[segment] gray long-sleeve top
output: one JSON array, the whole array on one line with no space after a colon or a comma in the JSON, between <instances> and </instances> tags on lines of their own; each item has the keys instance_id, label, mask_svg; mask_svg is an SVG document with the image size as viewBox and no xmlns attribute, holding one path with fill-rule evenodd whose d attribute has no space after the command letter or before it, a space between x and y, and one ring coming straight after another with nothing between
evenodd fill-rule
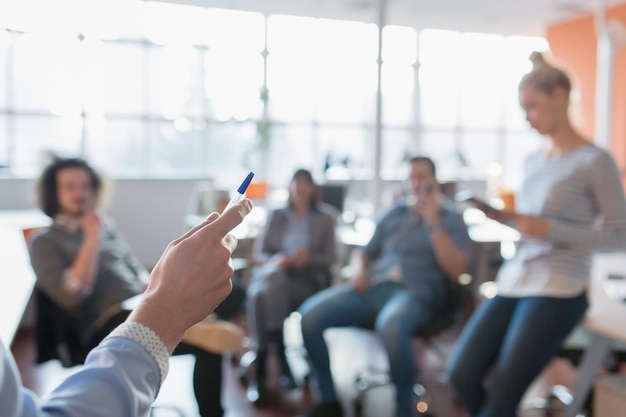
<instances>
[{"instance_id":1,"label":"gray long-sleeve top","mask_svg":"<svg viewBox=\"0 0 626 417\"><path fill-rule=\"evenodd\" d=\"M547 219L550 224L550 232L545 240L522 238L518 245L516 256L505 263L500 270L497 278L499 294L507 296L547 296L566 297L578 295L588 286L593 251L626 250L626 203L619 173L613 158L605 151L590 143L580 147L559 158L550 159L542 152L533 153L527 159L525 165L525 180L516 197L516 209L519 213L537 216Z\"/></svg>"}]
</instances>

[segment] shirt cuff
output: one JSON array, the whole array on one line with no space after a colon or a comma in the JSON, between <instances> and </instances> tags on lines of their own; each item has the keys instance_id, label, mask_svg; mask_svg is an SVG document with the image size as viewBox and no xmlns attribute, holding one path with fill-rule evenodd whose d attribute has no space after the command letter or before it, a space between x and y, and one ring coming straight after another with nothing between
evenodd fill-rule
<instances>
[{"instance_id":1,"label":"shirt cuff","mask_svg":"<svg viewBox=\"0 0 626 417\"><path fill-rule=\"evenodd\" d=\"M130 338L143 346L156 361L161 373L161 385L163 382L168 372L169 364L169 353L165 345L157 334L150 328L140 323L134 322L124 322L111 332L109 337L113 337L118 336Z\"/></svg>"},{"instance_id":2,"label":"shirt cuff","mask_svg":"<svg viewBox=\"0 0 626 417\"><path fill-rule=\"evenodd\" d=\"M81 301L91 294L92 288L84 286L72 273L70 269L64 271L62 278L62 284L65 289L73 295L78 297Z\"/></svg>"}]
</instances>

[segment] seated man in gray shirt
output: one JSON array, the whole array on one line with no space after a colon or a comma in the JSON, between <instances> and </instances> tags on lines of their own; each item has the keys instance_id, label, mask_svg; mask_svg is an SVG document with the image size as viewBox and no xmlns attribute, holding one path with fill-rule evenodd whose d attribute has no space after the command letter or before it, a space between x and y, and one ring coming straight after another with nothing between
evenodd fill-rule
<instances>
[{"instance_id":1,"label":"seated man in gray shirt","mask_svg":"<svg viewBox=\"0 0 626 417\"><path fill-rule=\"evenodd\" d=\"M443 307L450 286L467 269L471 245L466 226L460 213L439 195L435 167L432 160L426 157L416 157L410 160L409 185L412 200L394 206L381 218L369 243L363 249L357 266L349 285L337 286L321 291L304 302L300 308L303 338L318 389L318 402L306 416L313 417L340 417L344 414L337 399L329 364L329 353L323 335L327 328L352 326L375 329L380 336L389 356L391 379L396 388L396 417L408 417L414 414L412 391L415 374L415 366L411 349L411 336L425 326Z\"/></svg>"},{"instance_id":2,"label":"seated man in gray shirt","mask_svg":"<svg viewBox=\"0 0 626 417\"><path fill-rule=\"evenodd\" d=\"M121 309L121 302L143 292L147 284L149 274L140 262L134 257L128 244L107 219L96 211L102 192L103 184L101 177L86 161L79 159L55 159L43 172L38 183L38 193L39 203L43 212L53 219L53 225L33 237L30 247L31 262L36 275L38 289L71 317L86 352L94 347L112 330L125 320L129 313ZM218 417L223 415L221 404L221 381L222 377L221 354L213 353L185 343L180 343L173 354L194 354L196 359L194 371L194 390L201 417Z\"/></svg>"}]
</instances>

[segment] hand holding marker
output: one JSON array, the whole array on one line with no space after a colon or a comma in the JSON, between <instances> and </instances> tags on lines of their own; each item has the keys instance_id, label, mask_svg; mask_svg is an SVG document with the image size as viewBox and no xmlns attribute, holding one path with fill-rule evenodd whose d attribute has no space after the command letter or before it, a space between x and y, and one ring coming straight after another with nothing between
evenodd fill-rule
<instances>
[{"instance_id":1,"label":"hand holding marker","mask_svg":"<svg viewBox=\"0 0 626 417\"><path fill-rule=\"evenodd\" d=\"M250 172L246 177L239 187L234 193L231 199L223 211L224 212L231 207L235 205L244 198L247 189L255 173Z\"/></svg>"}]
</instances>

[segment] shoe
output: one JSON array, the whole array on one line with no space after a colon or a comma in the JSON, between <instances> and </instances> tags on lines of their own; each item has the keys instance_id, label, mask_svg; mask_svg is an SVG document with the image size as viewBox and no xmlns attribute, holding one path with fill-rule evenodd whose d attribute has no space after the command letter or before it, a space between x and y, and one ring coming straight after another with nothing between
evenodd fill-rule
<instances>
[{"instance_id":1,"label":"shoe","mask_svg":"<svg viewBox=\"0 0 626 417\"><path fill-rule=\"evenodd\" d=\"M268 390L264 380L256 380L256 379L249 382L246 391L246 396L249 401L254 404L257 405L261 404L267 401L268 397Z\"/></svg>"},{"instance_id":2,"label":"shoe","mask_svg":"<svg viewBox=\"0 0 626 417\"><path fill-rule=\"evenodd\" d=\"M221 354L238 350L244 345L245 337L245 333L242 328L232 323L226 321L210 319L206 319L189 328L185 333L183 337L184 342L203 349L212 353Z\"/></svg>"},{"instance_id":3,"label":"shoe","mask_svg":"<svg viewBox=\"0 0 626 417\"><path fill-rule=\"evenodd\" d=\"M343 417L343 410L341 405L337 400L332 402L328 403L315 404L313 408L306 413L298 417Z\"/></svg>"}]
</instances>

